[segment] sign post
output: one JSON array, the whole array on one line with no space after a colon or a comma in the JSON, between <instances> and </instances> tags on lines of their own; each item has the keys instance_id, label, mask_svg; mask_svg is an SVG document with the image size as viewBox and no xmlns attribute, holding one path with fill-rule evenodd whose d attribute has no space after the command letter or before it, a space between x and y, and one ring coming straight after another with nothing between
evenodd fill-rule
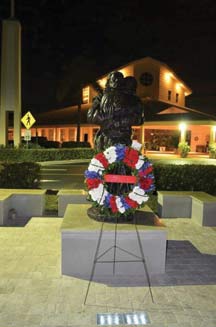
<instances>
[{"instance_id":1,"label":"sign post","mask_svg":"<svg viewBox=\"0 0 216 327\"><path fill-rule=\"evenodd\" d=\"M24 133L24 140L26 141L27 149L28 147L28 142L31 141L31 130L30 129L26 129Z\"/></svg>"},{"instance_id":2,"label":"sign post","mask_svg":"<svg viewBox=\"0 0 216 327\"><path fill-rule=\"evenodd\" d=\"M33 116L29 110L22 118L21 121L25 127L26 129L24 135L24 139L27 143L27 149L28 147L28 143L31 139L31 131L30 129L36 121L36 120Z\"/></svg>"}]
</instances>

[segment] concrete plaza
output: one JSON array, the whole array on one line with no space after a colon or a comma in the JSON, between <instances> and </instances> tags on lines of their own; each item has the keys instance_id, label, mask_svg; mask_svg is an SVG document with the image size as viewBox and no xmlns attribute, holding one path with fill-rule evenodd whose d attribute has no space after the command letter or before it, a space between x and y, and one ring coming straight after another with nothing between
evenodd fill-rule
<instances>
[{"instance_id":1,"label":"concrete plaza","mask_svg":"<svg viewBox=\"0 0 216 327\"><path fill-rule=\"evenodd\" d=\"M0 227L0 327L19 326L27 327L40 326L47 327L80 326L96 326L96 313L146 312L150 320L149 326L156 327L216 327L216 228L204 227L195 224L189 219L162 219L168 228L168 245L166 274L152 277L152 290L155 303L152 303L148 287L141 285L125 287L110 286L93 282L85 306L83 304L88 284L88 281L61 275L61 256L60 229L62 218L32 218L25 227Z\"/></svg>"}]
</instances>

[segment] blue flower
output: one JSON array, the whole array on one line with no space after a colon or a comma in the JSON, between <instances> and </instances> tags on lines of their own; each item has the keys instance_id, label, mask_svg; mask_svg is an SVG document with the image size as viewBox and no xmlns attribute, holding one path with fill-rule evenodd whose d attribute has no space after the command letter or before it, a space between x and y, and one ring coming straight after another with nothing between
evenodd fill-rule
<instances>
[{"instance_id":1,"label":"blue flower","mask_svg":"<svg viewBox=\"0 0 216 327\"><path fill-rule=\"evenodd\" d=\"M153 165L148 161L145 161L141 167L140 167L139 171L142 171L146 169L151 166Z\"/></svg>"},{"instance_id":2,"label":"blue flower","mask_svg":"<svg viewBox=\"0 0 216 327\"><path fill-rule=\"evenodd\" d=\"M129 205L128 205L123 196L119 197L121 198L121 201L126 211L127 210L131 208Z\"/></svg>"},{"instance_id":3,"label":"blue flower","mask_svg":"<svg viewBox=\"0 0 216 327\"><path fill-rule=\"evenodd\" d=\"M100 176L97 172L86 170L84 174L86 178L100 178Z\"/></svg>"},{"instance_id":4,"label":"blue flower","mask_svg":"<svg viewBox=\"0 0 216 327\"><path fill-rule=\"evenodd\" d=\"M110 206L110 202L111 194L108 193L105 198L104 202L104 206L109 208Z\"/></svg>"},{"instance_id":5,"label":"blue flower","mask_svg":"<svg viewBox=\"0 0 216 327\"><path fill-rule=\"evenodd\" d=\"M117 161L120 161L124 159L125 153L125 146L120 144L119 144L114 147L116 147L116 151L115 149L117 157Z\"/></svg>"}]
</instances>

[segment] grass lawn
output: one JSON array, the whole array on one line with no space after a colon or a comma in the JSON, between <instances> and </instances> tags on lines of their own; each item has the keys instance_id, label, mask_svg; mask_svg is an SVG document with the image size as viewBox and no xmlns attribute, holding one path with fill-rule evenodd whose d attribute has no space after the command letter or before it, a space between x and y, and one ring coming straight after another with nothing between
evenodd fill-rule
<instances>
[{"instance_id":1,"label":"grass lawn","mask_svg":"<svg viewBox=\"0 0 216 327\"><path fill-rule=\"evenodd\" d=\"M46 194L45 199L45 215L48 216L58 216L58 199L56 194Z\"/></svg>"}]
</instances>

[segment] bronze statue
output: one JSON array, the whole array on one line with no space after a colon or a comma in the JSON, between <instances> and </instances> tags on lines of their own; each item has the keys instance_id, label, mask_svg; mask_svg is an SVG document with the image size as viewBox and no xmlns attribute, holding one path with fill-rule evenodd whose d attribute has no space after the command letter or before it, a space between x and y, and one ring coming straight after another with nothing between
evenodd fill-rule
<instances>
[{"instance_id":1,"label":"bronze statue","mask_svg":"<svg viewBox=\"0 0 216 327\"><path fill-rule=\"evenodd\" d=\"M108 147L117 144L122 144L130 146L132 142L131 135L132 137L132 126L138 126L143 124L144 120L144 114L143 105L140 99L136 95L136 91L137 83L135 78L131 76L125 78L121 72L115 71L109 74L104 91L99 93L93 100L92 106L89 110L87 116L89 122L100 125L100 129L95 138L95 147L97 151L103 151Z\"/></svg>"}]
</instances>

